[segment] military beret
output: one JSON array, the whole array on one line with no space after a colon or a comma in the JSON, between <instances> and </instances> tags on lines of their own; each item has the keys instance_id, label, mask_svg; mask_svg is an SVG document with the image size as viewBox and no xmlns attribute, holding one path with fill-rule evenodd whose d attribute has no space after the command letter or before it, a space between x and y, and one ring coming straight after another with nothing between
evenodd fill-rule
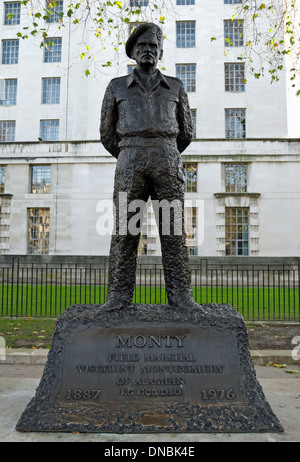
<instances>
[{"instance_id":1,"label":"military beret","mask_svg":"<svg viewBox=\"0 0 300 462\"><path fill-rule=\"evenodd\" d=\"M150 29L152 29L158 40L161 44L162 47L163 39L163 35L162 31L160 27L153 23L143 23L134 28L134 29L130 35L126 43L125 48L126 53L129 58L133 58L131 54L134 46L138 37Z\"/></svg>"}]
</instances>

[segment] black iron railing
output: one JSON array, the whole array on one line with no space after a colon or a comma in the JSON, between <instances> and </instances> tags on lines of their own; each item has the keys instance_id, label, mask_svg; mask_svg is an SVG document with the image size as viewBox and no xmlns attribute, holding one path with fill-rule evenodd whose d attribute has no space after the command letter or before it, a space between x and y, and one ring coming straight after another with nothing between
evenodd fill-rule
<instances>
[{"instance_id":1,"label":"black iron railing","mask_svg":"<svg viewBox=\"0 0 300 462\"><path fill-rule=\"evenodd\" d=\"M300 258L211 258L191 257L192 286L195 301L199 303L227 303L240 312L246 320L281 321L300 321L299 295L300 291ZM75 304L101 304L105 302L107 290L108 258L104 257L52 257L0 256L0 316L57 317L69 306ZM139 258L136 276L136 286L133 302L138 303L167 303L163 269L160 258Z\"/></svg>"}]
</instances>

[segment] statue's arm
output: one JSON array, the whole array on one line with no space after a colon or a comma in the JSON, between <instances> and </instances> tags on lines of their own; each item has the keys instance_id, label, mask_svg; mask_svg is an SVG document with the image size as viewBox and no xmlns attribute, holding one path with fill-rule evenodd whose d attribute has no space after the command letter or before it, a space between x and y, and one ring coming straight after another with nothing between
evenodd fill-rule
<instances>
[{"instance_id":1,"label":"statue's arm","mask_svg":"<svg viewBox=\"0 0 300 462\"><path fill-rule=\"evenodd\" d=\"M101 112L100 133L101 140L106 150L115 157L117 158L121 149L117 145L120 141L116 130L118 118L118 109L115 96L114 86L111 81L107 88L103 99Z\"/></svg>"},{"instance_id":2,"label":"statue's arm","mask_svg":"<svg viewBox=\"0 0 300 462\"><path fill-rule=\"evenodd\" d=\"M192 121L190 108L188 98L183 86L181 83L179 93L179 100L177 116L178 120L179 128L180 132L177 138L177 145L179 152L183 152L188 146L191 143L194 131Z\"/></svg>"}]
</instances>

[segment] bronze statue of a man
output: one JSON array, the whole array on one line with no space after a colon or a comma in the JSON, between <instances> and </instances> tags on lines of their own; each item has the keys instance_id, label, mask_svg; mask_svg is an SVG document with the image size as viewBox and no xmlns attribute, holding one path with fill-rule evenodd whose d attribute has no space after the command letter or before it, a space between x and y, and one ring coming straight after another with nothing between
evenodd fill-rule
<instances>
[{"instance_id":1,"label":"bronze statue of a man","mask_svg":"<svg viewBox=\"0 0 300 462\"><path fill-rule=\"evenodd\" d=\"M163 37L161 28L151 22L137 26L129 37L126 44L126 54L137 62L136 68L130 75L113 79L107 87L102 106L100 132L103 145L117 160L114 188L114 203L116 214L115 232L112 237L110 253L108 294L105 306L109 310L119 309L131 304L135 285L137 255L140 233L121 232L119 226L119 218L123 211L119 208L119 193L127 194L126 223L132 218L133 213L128 211L131 202L139 200L146 204L150 195L153 202L168 204L177 204L181 205L180 233L174 231L175 223L174 208L170 208L170 232L164 233L162 224L164 211L163 206L160 214L155 214L160 235L165 281L169 305L179 304L186 307L195 304L192 297L189 262L184 226L184 175L180 153L184 151L191 141L193 130L188 99L182 83L179 79L163 75L156 67L163 54Z\"/></svg>"}]
</instances>

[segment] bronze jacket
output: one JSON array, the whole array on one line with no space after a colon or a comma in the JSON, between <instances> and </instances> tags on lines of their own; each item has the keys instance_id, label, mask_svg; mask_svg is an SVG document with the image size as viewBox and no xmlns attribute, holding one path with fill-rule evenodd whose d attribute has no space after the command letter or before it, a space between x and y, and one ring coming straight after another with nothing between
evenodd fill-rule
<instances>
[{"instance_id":1,"label":"bronze jacket","mask_svg":"<svg viewBox=\"0 0 300 462\"><path fill-rule=\"evenodd\" d=\"M107 151L117 158L121 148L119 144L122 139L130 137L151 138L175 138L179 152L183 152L192 140L193 129L188 98L181 81L177 78L166 76L157 71L156 78L151 91L147 91L140 82L137 74L134 70L130 75L113 79L109 84L105 93L102 105L100 131L101 140Z\"/></svg>"}]
</instances>

